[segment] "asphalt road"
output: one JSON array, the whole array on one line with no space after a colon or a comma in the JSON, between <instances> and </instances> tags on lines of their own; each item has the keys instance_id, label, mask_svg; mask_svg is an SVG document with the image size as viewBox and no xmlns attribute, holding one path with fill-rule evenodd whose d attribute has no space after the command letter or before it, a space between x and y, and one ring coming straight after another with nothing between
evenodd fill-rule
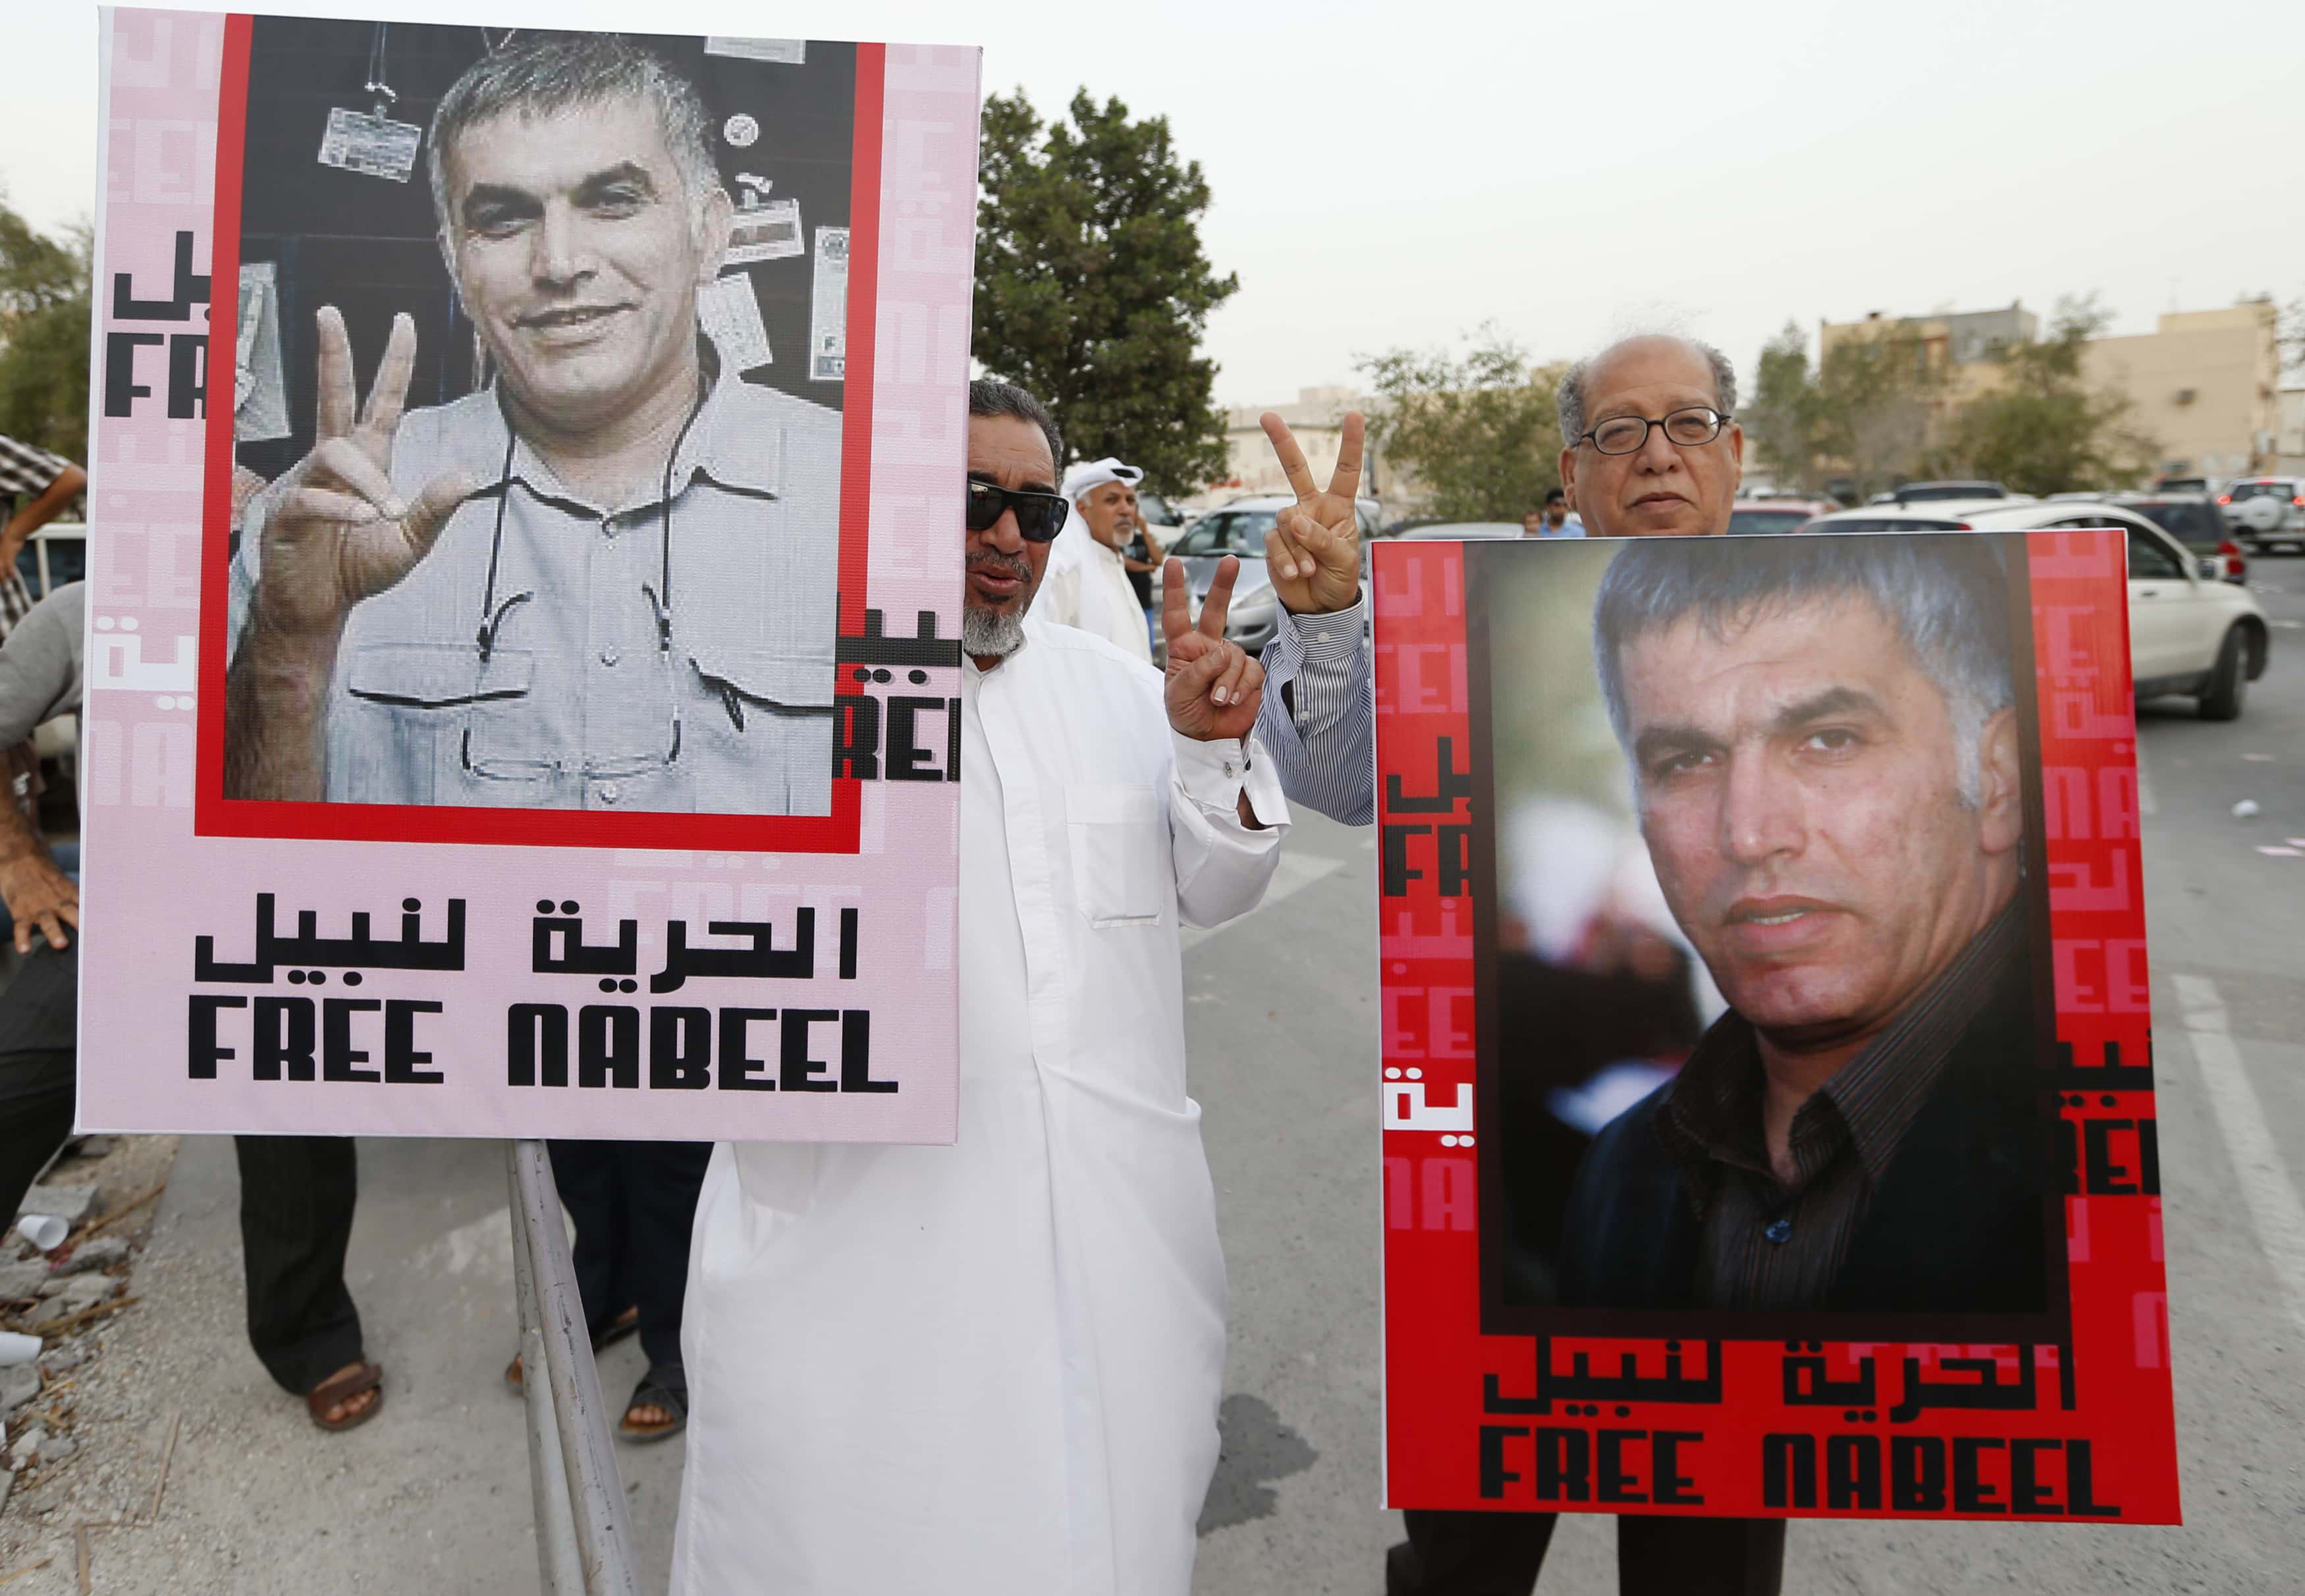
<instances>
[{"instance_id":1,"label":"asphalt road","mask_svg":"<svg viewBox=\"0 0 2305 1596\"><path fill-rule=\"evenodd\" d=\"M2305 1214L2298 1181L2305 1156L2305 559L2258 561L2258 593L2277 624L2274 663L2238 724L2207 725L2182 703L2145 711L2141 732L2169 1269L2188 1525L2173 1530L1951 1524L1794 1525L1786 1588L1799 1592L2293 1592L2305 1527ZM184 1420L163 1525L105 1541L98 1588L123 1592L528 1591L537 1579L521 1409L498 1382L515 1336L500 1144L364 1142L362 1204L348 1269L376 1354L391 1369L390 1409L348 1437L322 1437L266 1380L241 1339L234 1176L228 1143L188 1139L135 1286L149 1306L124 1318L106 1363L133 1374L122 1412L147 1478L166 1416ZM1233 1291L1224 1458L1204 1518L1199 1596L1376 1596L1399 1517L1378 1507L1378 1172L1372 848L1368 833L1301 819L1274 895L1246 921L1192 939L1185 961L1194 1091L1203 1103ZM681 1453L678 1444L621 1451L646 1591L662 1591ZM1545 1592L1613 1591L1612 1525L1587 1516L1563 1523L1541 1588ZM612 1405L641 1372L629 1344L603 1360ZM34 1596L69 1590L61 1565L23 1580ZM2262 811L2245 822L2230 812L2244 798Z\"/></svg>"}]
</instances>

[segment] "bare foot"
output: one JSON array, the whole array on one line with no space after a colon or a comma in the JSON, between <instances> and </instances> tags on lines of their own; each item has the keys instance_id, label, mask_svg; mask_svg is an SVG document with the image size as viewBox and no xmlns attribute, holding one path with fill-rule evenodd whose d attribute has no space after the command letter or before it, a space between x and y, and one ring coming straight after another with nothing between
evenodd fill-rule
<instances>
[{"instance_id":1,"label":"bare foot","mask_svg":"<svg viewBox=\"0 0 2305 1596\"><path fill-rule=\"evenodd\" d=\"M372 1388L355 1395L342 1402L332 1405L322 1411L321 1417L326 1423L337 1424L364 1412L380 1397L380 1388ZM355 1362L333 1373L327 1380L335 1380L356 1373L363 1365Z\"/></svg>"}]
</instances>

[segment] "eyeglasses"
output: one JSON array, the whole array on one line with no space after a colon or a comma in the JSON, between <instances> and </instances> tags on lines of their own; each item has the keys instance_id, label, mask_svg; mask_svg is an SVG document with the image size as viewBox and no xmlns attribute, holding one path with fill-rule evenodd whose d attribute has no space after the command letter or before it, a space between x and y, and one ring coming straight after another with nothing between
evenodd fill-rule
<instances>
[{"instance_id":1,"label":"eyeglasses","mask_svg":"<svg viewBox=\"0 0 2305 1596\"><path fill-rule=\"evenodd\" d=\"M1054 539L1066 523L1071 505L1059 494L1006 488L999 485L972 479L968 481L965 523L971 532L987 532L999 521L1004 512L1014 509L1020 535L1028 541L1044 543Z\"/></svg>"},{"instance_id":2,"label":"eyeglasses","mask_svg":"<svg viewBox=\"0 0 2305 1596\"><path fill-rule=\"evenodd\" d=\"M1676 410L1660 420L1648 420L1635 416L1614 418L1581 435L1578 442L1590 441L1599 453L1612 456L1636 454L1645 446L1651 429L1662 428L1670 442L1684 447L1700 446L1713 441L1733 418L1704 405Z\"/></svg>"}]
</instances>

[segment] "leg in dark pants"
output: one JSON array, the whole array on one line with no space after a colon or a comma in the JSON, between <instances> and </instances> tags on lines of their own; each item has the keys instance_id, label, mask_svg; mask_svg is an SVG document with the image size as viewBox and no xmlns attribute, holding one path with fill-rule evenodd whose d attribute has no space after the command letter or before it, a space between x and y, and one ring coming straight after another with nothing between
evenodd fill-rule
<instances>
[{"instance_id":1,"label":"leg in dark pants","mask_svg":"<svg viewBox=\"0 0 2305 1596\"><path fill-rule=\"evenodd\" d=\"M362 1360L362 1341L358 1315L344 1280L344 1266L358 1187L354 1143L349 1137L240 1136L234 1138L241 1176L241 1218L247 1280L249 1331L252 1347L276 1381L293 1394L303 1396L338 1370Z\"/></svg>"},{"instance_id":2,"label":"leg in dark pants","mask_svg":"<svg viewBox=\"0 0 2305 1596\"><path fill-rule=\"evenodd\" d=\"M1695 1517L1620 1517L1618 1523L1620 1596L1776 1596L1781 1588L1786 1532L1786 1520Z\"/></svg>"},{"instance_id":3,"label":"leg in dark pants","mask_svg":"<svg viewBox=\"0 0 2305 1596\"><path fill-rule=\"evenodd\" d=\"M1552 1514L1408 1510L1404 1515L1408 1541L1390 1549L1387 1560L1386 1596L1528 1596L1535 1587L1557 1519Z\"/></svg>"},{"instance_id":4,"label":"leg in dark pants","mask_svg":"<svg viewBox=\"0 0 2305 1596\"><path fill-rule=\"evenodd\" d=\"M1618 1520L1620 1596L1776 1596L1781 1590L1785 1521L1620 1516ZM1409 1511L1404 1514L1409 1541L1392 1548L1387 1558L1387 1596L1531 1596L1557 1520L1550 1514Z\"/></svg>"},{"instance_id":5,"label":"leg in dark pants","mask_svg":"<svg viewBox=\"0 0 2305 1596\"><path fill-rule=\"evenodd\" d=\"M681 1366L680 1335L690 1240L697 1199L710 1151L710 1143L554 1141L549 1143L556 1184L577 1227L573 1259L588 1327L595 1335L627 1306L638 1306L641 1341L651 1366L676 1370Z\"/></svg>"},{"instance_id":6,"label":"leg in dark pants","mask_svg":"<svg viewBox=\"0 0 2305 1596\"><path fill-rule=\"evenodd\" d=\"M36 1176L69 1134L73 1115L75 1088L78 938L62 951L38 941L0 999L0 1229L10 1221Z\"/></svg>"}]
</instances>

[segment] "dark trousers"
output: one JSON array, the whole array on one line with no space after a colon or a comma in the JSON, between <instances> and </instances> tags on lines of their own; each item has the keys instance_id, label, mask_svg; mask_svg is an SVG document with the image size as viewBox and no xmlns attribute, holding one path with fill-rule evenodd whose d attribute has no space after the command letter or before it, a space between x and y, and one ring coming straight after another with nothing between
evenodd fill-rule
<instances>
[{"instance_id":1,"label":"dark trousers","mask_svg":"<svg viewBox=\"0 0 2305 1596\"><path fill-rule=\"evenodd\" d=\"M551 1141L548 1146L561 1201L574 1220L574 1267L588 1328L594 1336L628 1307L638 1307L640 1340L651 1369L681 1369L680 1333L693 1221L711 1144L704 1142Z\"/></svg>"},{"instance_id":2,"label":"dark trousers","mask_svg":"<svg viewBox=\"0 0 2305 1596\"><path fill-rule=\"evenodd\" d=\"M0 1230L12 1220L34 1178L67 1138L72 1123L76 1074L76 1005L79 945L77 937L61 952L38 941L0 998Z\"/></svg>"},{"instance_id":3,"label":"dark trousers","mask_svg":"<svg viewBox=\"0 0 2305 1596\"><path fill-rule=\"evenodd\" d=\"M235 1136L234 1142L241 1178L241 1221L245 1264L249 1336L254 1351L276 1382L293 1395L304 1396L335 1371L363 1359L359 1317L344 1279L344 1266L355 1205L357 1176L354 1143L349 1137Z\"/></svg>"},{"instance_id":4,"label":"dark trousers","mask_svg":"<svg viewBox=\"0 0 2305 1596\"><path fill-rule=\"evenodd\" d=\"M1776 1596L1781 1588L1785 1533L1783 1520L1619 1516L1617 1523L1620 1596ZM1404 1514L1409 1541L1391 1549L1387 1561L1386 1596L1531 1596L1557 1521L1553 1514L1409 1510Z\"/></svg>"}]
</instances>

